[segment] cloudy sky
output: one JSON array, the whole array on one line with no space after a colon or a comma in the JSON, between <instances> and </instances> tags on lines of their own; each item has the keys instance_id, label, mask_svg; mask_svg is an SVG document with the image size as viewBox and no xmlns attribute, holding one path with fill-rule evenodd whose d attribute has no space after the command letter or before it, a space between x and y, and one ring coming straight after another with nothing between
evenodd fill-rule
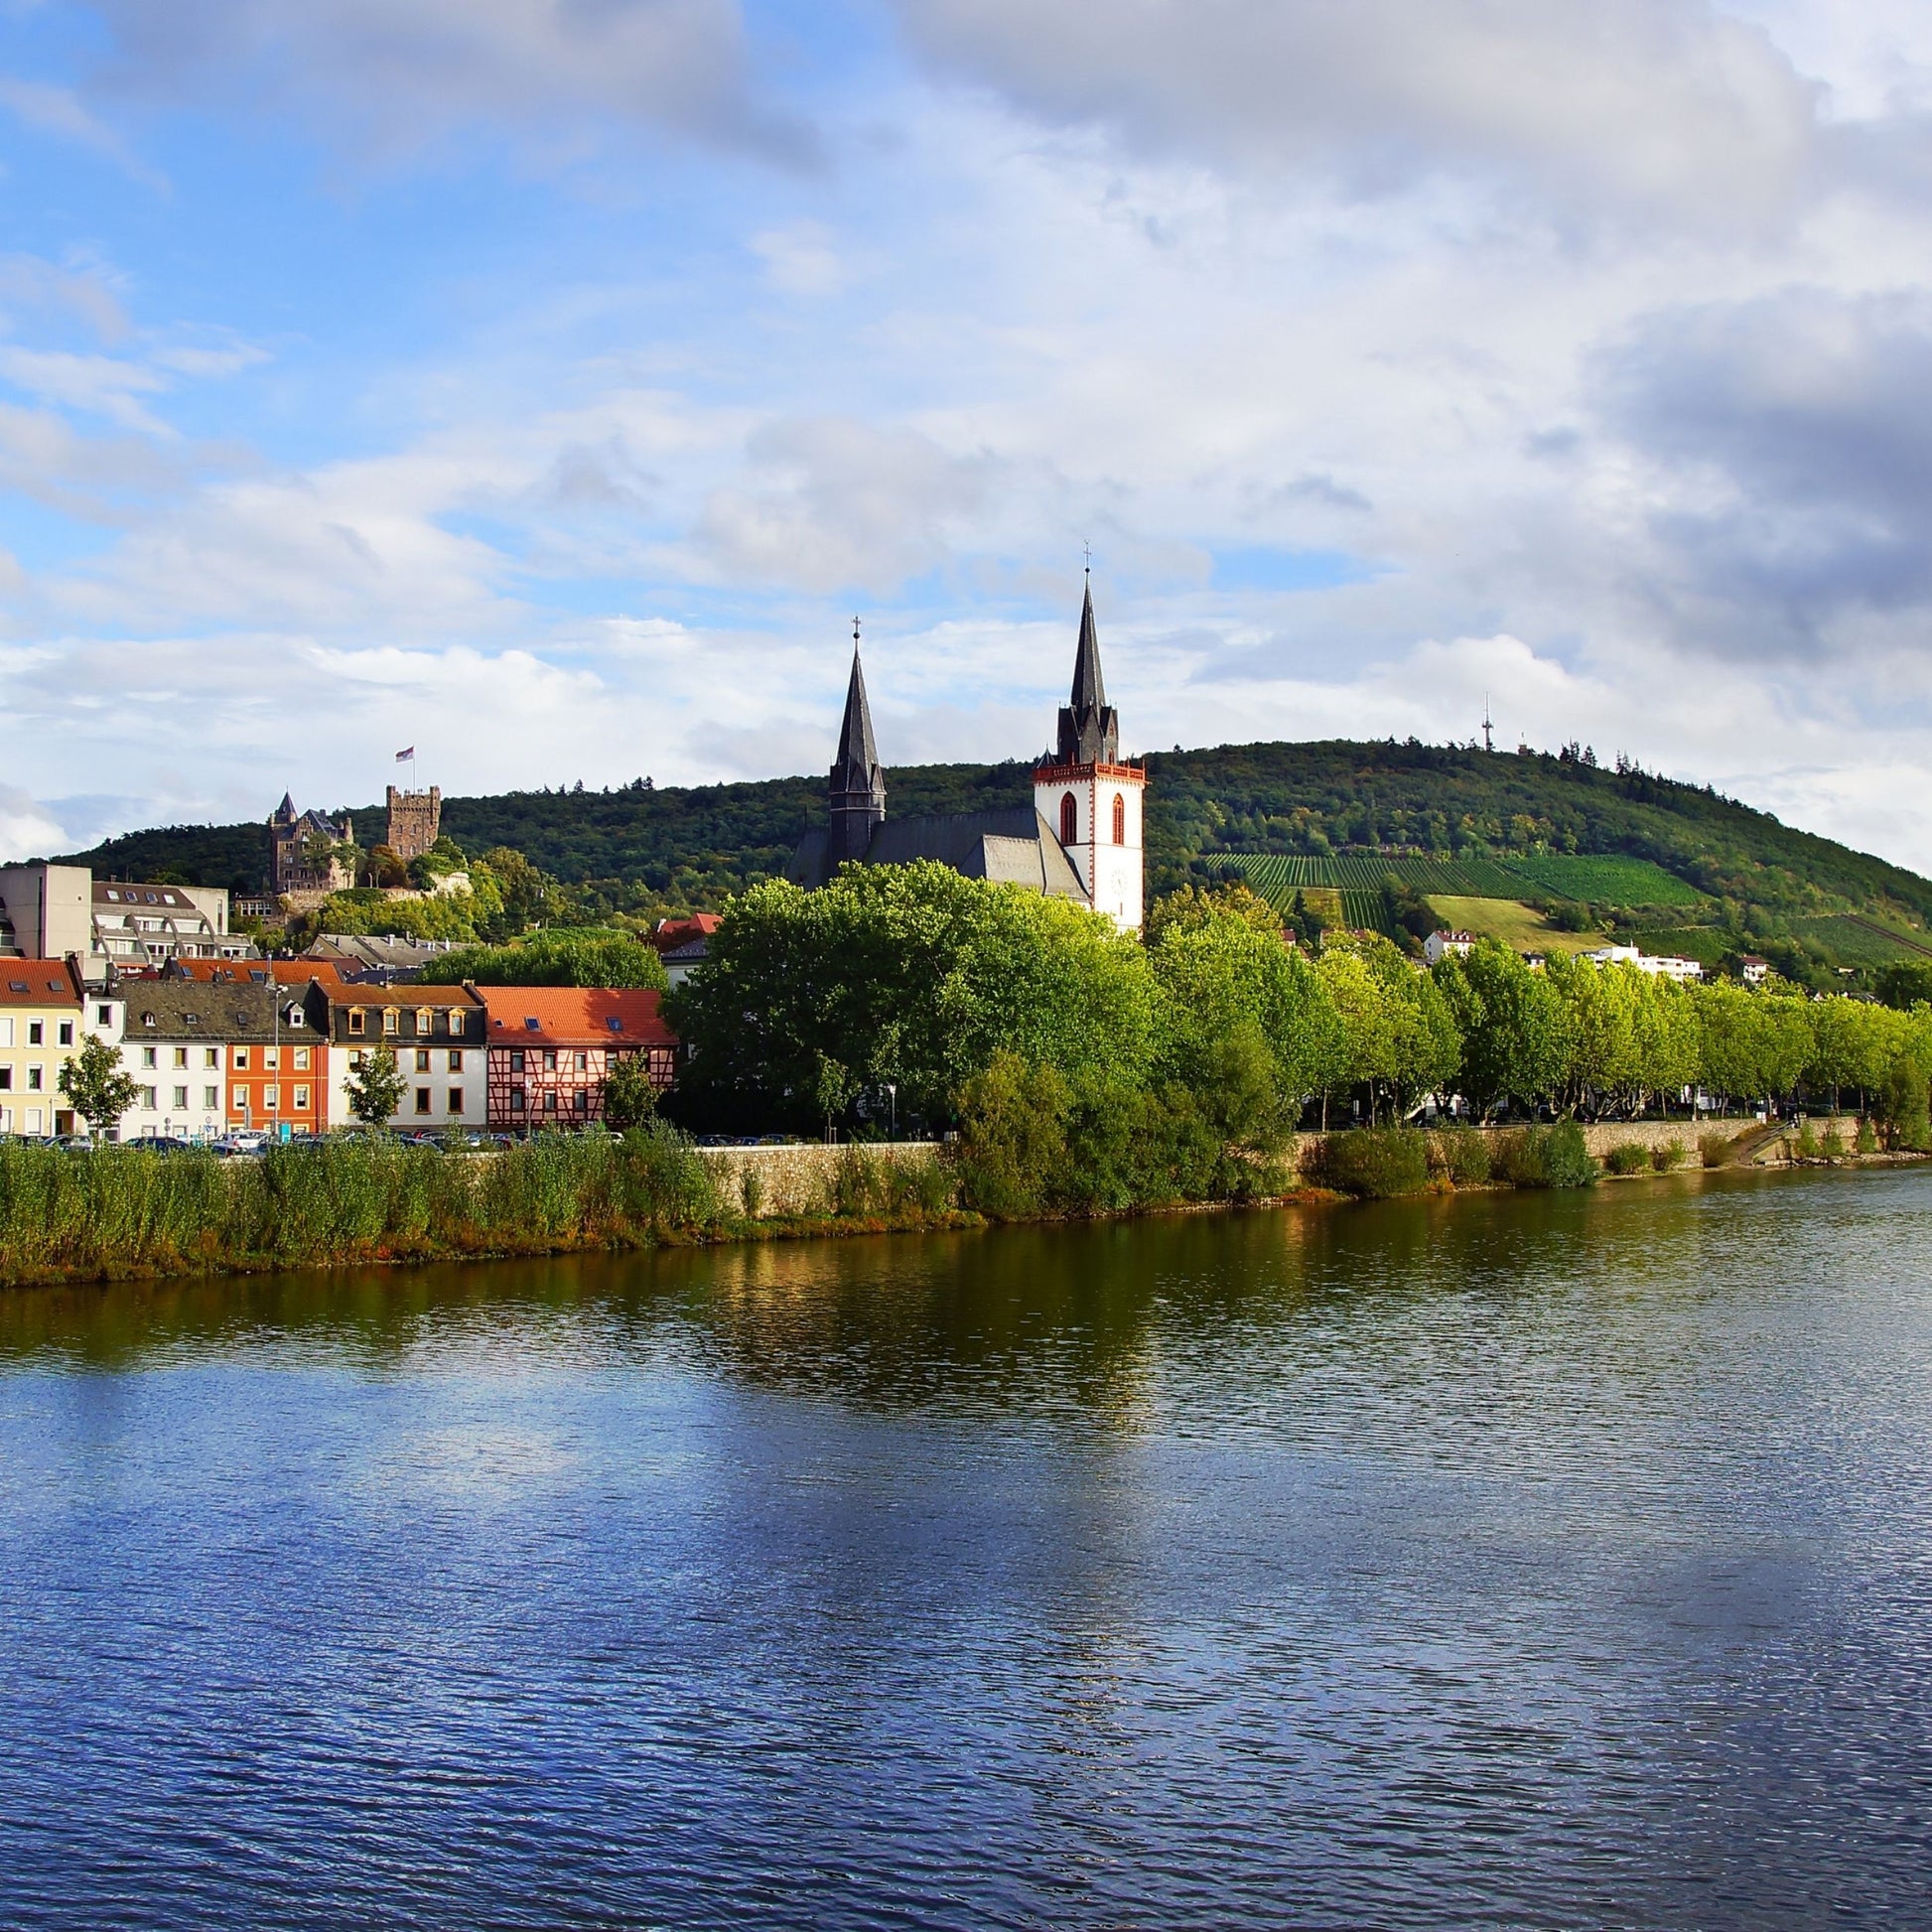
<instances>
[{"instance_id":1,"label":"cloudy sky","mask_svg":"<svg viewBox=\"0 0 1932 1932\"><path fill-rule=\"evenodd\" d=\"M1894 0L0 0L0 858L74 846L116 829L377 797L403 745L446 790L764 776L828 763L857 610L887 763L1037 752L1070 669L1083 544L1091 542L1108 676L1132 749L1346 734L1468 739L1488 693L1503 741L1624 752L1926 871L1932 859L1932 10Z\"/></svg>"}]
</instances>

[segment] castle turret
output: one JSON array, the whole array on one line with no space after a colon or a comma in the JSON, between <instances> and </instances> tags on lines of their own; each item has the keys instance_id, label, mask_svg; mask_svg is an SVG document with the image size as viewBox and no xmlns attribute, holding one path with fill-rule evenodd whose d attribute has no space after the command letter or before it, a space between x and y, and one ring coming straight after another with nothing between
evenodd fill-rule
<instances>
[{"instance_id":1,"label":"castle turret","mask_svg":"<svg viewBox=\"0 0 1932 1932\"><path fill-rule=\"evenodd\" d=\"M865 858L876 829L886 818L886 794L883 770L879 762L859 653L857 626L855 622L855 650L839 744L829 781L830 816L829 867Z\"/></svg>"}]
</instances>

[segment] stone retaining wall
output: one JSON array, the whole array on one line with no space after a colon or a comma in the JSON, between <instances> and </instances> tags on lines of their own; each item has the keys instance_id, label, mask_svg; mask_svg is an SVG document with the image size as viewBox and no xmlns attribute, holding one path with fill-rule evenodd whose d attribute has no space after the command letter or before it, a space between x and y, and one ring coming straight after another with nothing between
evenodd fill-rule
<instances>
[{"instance_id":1,"label":"stone retaining wall","mask_svg":"<svg viewBox=\"0 0 1932 1932\"><path fill-rule=\"evenodd\" d=\"M849 1152L848 1146L802 1143L776 1146L700 1149L701 1156L711 1164L728 1198L738 1205L744 1202L745 1175L756 1174L759 1216L767 1217L824 1212L834 1187L840 1160ZM904 1166L924 1165L939 1157L939 1147L931 1142L862 1144L865 1156Z\"/></svg>"}]
</instances>

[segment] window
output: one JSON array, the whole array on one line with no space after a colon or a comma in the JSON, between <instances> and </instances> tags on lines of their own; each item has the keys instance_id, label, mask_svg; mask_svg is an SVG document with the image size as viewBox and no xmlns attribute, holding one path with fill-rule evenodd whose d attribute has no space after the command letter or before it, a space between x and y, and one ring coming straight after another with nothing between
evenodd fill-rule
<instances>
[{"instance_id":1,"label":"window","mask_svg":"<svg viewBox=\"0 0 1932 1932\"><path fill-rule=\"evenodd\" d=\"M385 1007L382 1014L382 1032L385 1037L394 1037L399 1035L400 1026L400 1010Z\"/></svg>"},{"instance_id":2,"label":"window","mask_svg":"<svg viewBox=\"0 0 1932 1932\"><path fill-rule=\"evenodd\" d=\"M431 1054L430 1049L419 1048L415 1050L415 1070L419 1072L426 1072L430 1071Z\"/></svg>"},{"instance_id":3,"label":"window","mask_svg":"<svg viewBox=\"0 0 1932 1932\"><path fill-rule=\"evenodd\" d=\"M13 1086L13 1069L9 1066L0 1066L0 1091L11 1091Z\"/></svg>"},{"instance_id":4,"label":"window","mask_svg":"<svg viewBox=\"0 0 1932 1932\"><path fill-rule=\"evenodd\" d=\"M460 1115L464 1108L464 1088L452 1086L448 1091L448 1112L453 1115Z\"/></svg>"},{"instance_id":5,"label":"window","mask_svg":"<svg viewBox=\"0 0 1932 1932\"><path fill-rule=\"evenodd\" d=\"M0 1045L11 1046L15 1044L15 1021L11 1018L0 1019Z\"/></svg>"},{"instance_id":6,"label":"window","mask_svg":"<svg viewBox=\"0 0 1932 1932\"><path fill-rule=\"evenodd\" d=\"M525 1048L511 1048L509 1054L510 1068L512 1072L520 1073L525 1070L526 1060Z\"/></svg>"},{"instance_id":7,"label":"window","mask_svg":"<svg viewBox=\"0 0 1932 1932\"><path fill-rule=\"evenodd\" d=\"M587 1091L578 1090L573 1097L574 1111L580 1115L588 1114L589 1104L589 1095Z\"/></svg>"},{"instance_id":8,"label":"window","mask_svg":"<svg viewBox=\"0 0 1932 1932\"><path fill-rule=\"evenodd\" d=\"M74 1042L74 1023L69 1021L58 1023L58 1044L65 1046L71 1046Z\"/></svg>"},{"instance_id":9,"label":"window","mask_svg":"<svg viewBox=\"0 0 1932 1932\"><path fill-rule=\"evenodd\" d=\"M450 1049L448 1053L448 1070L453 1073L462 1073L464 1056L461 1049Z\"/></svg>"},{"instance_id":10,"label":"window","mask_svg":"<svg viewBox=\"0 0 1932 1932\"><path fill-rule=\"evenodd\" d=\"M450 1034L453 1037L465 1035L467 1032L466 1015L458 1011L453 1011L449 1017Z\"/></svg>"},{"instance_id":11,"label":"window","mask_svg":"<svg viewBox=\"0 0 1932 1932\"><path fill-rule=\"evenodd\" d=\"M417 1115L429 1115L432 1107L432 1090L426 1086L418 1086L414 1093L414 1110Z\"/></svg>"},{"instance_id":12,"label":"window","mask_svg":"<svg viewBox=\"0 0 1932 1932\"><path fill-rule=\"evenodd\" d=\"M141 1103L144 1110L150 1112L158 1111L158 1090L155 1086L149 1085L141 1088Z\"/></svg>"},{"instance_id":13,"label":"window","mask_svg":"<svg viewBox=\"0 0 1932 1932\"><path fill-rule=\"evenodd\" d=\"M544 1048L543 1053L543 1065L546 1070L555 1070L557 1066L557 1048Z\"/></svg>"},{"instance_id":14,"label":"window","mask_svg":"<svg viewBox=\"0 0 1932 1932\"><path fill-rule=\"evenodd\" d=\"M142 1064L144 1068L153 1068L157 1066L158 1054L155 1046L147 1046L142 1049Z\"/></svg>"},{"instance_id":15,"label":"window","mask_svg":"<svg viewBox=\"0 0 1932 1932\"><path fill-rule=\"evenodd\" d=\"M1112 842L1118 846L1124 845L1126 841L1126 809L1124 796L1118 792L1114 795L1112 807Z\"/></svg>"},{"instance_id":16,"label":"window","mask_svg":"<svg viewBox=\"0 0 1932 1932\"><path fill-rule=\"evenodd\" d=\"M45 1032L45 1023L40 1021L30 1021L28 1027L28 1045L39 1045L44 1043Z\"/></svg>"},{"instance_id":17,"label":"window","mask_svg":"<svg viewBox=\"0 0 1932 1932\"><path fill-rule=\"evenodd\" d=\"M249 1048L245 1046L236 1046L233 1050L233 1065L238 1070L246 1070L249 1065Z\"/></svg>"},{"instance_id":18,"label":"window","mask_svg":"<svg viewBox=\"0 0 1932 1932\"><path fill-rule=\"evenodd\" d=\"M521 1087L516 1087L511 1090L509 1098L511 1113L522 1113L526 1106L526 1097L525 1090Z\"/></svg>"},{"instance_id":19,"label":"window","mask_svg":"<svg viewBox=\"0 0 1932 1932\"><path fill-rule=\"evenodd\" d=\"M177 1046L173 1049L172 1064L178 1068L186 1068L189 1063L187 1046Z\"/></svg>"},{"instance_id":20,"label":"window","mask_svg":"<svg viewBox=\"0 0 1932 1932\"><path fill-rule=\"evenodd\" d=\"M558 1093L553 1089L546 1091L544 1098L544 1107L546 1112L555 1113L558 1109Z\"/></svg>"},{"instance_id":21,"label":"window","mask_svg":"<svg viewBox=\"0 0 1932 1932\"><path fill-rule=\"evenodd\" d=\"M263 1087L262 1102L265 1111L279 1111L280 1089L278 1084L270 1084Z\"/></svg>"},{"instance_id":22,"label":"window","mask_svg":"<svg viewBox=\"0 0 1932 1932\"><path fill-rule=\"evenodd\" d=\"M362 1035L366 1030L366 1011L359 1008L353 1008L348 1011L347 1026L347 1033L352 1035Z\"/></svg>"},{"instance_id":23,"label":"window","mask_svg":"<svg viewBox=\"0 0 1932 1932\"><path fill-rule=\"evenodd\" d=\"M279 1070L280 1060L279 1048L271 1046L264 1048L263 1065L267 1070Z\"/></svg>"},{"instance_id":24,"label":"window","mask_svg":"<svg viewBox=\"0 0 1932 1932\"><path fill-rule=\"evenodd\" d=\"M102 1027L112 1026L113 1014L113 1008L108 1005L99 1005L96 1010L97 1017L96 1024Z\"/></svg>"},{"instance_id":25,"label":"window","mask_svg":"<svg viewBox=\"0 0 1932 1932\"><path fill-rule=\"evenodd\" d=\"M307 1112L311 1104L311 1089L306 1086L296 1086L293 1090L293 1109L298 1112Z\"/></svg>"},{"instance_id":26,"label":"window","mask_svg":"<svg viewBox=\"0 0 1932 1932\"><path fill-rule=\"evenodd\" d=\"M27 1070L27 1088L31 1091L38 1091L43 1090L44 1080L44 1069L39 1065L32 1065Z\"/></svg>"},{"instance_id":27,"label":"window","mask_svg":"<svg viewBox=\"0 0 1932 1932\"><path fill-rule=\"evenodd\" d=\"M287 1008L285 1015L285 1024L292 1030L300 1030L306 1026L306 1016L303 1008L299 1005L292 1005Z\"/></svg>"},{"instance_id":28,"label":"window","mask_svg":"<svg viewBox=\"0 0 1932 1932\"><path fill-rule=\"evenodd\" d=\"M142 1016L142 1023L145 1029L154 1029L157 1025L156 1015L152 1012L144 1012Z\"/></svg>"},{"instance_id":29,"label":"window","mask_svg":"<svg viewBox=\"0 0 1932 1932\"><path fill-rule=\"evenodd\" d=\"M172 1089L172 1104L176 1109L187 1110L189 1103L189 1087L185 1084L177 1084Z\"/></svg>"},{"instance_id":30,"label":"window","mask_svg":"<svg viewBox=\"0 0 1932 1932\"><path fill-rule=\"evenodd\" d=\"M220 1056L219 1049L215 1047L208 1047L204 1049L204 1066L207 1069L218 1069L220 1065Z\"/></svg>"},{"instance_id":31,"label":"window","mask_svg":"<svg viewBox=\"0 0 1932 1932\"><path fill-rule=\"evenodd\" d=\"M428 1036L433 1031L435 1015L433 1009L419 1009L416 1014L416 1033L418 1037Z\"/></svg>"},{"instance_id":32,"label":"window","mask_svg":"<svg viewBox=\"0 0 1932 1932\"><path fill-rule=\"evenodd\" d=\"M1064 846L1076 843L1078 827L1078 810L1075 796L1069 791L1063 795L1060 808L1060 841Z\"/></svg>"},{"instance_id":33,"label":"window","mask_svg":"<svg viewBox=\"0 0 1932 1932\"><path fill-rule=\"evenodd\" d=\"M218 1085L207 1085L204 1089L204 1109L209 1111L218 1111L220 1107L220 1089Z\"/></svg>"}]
</instances>

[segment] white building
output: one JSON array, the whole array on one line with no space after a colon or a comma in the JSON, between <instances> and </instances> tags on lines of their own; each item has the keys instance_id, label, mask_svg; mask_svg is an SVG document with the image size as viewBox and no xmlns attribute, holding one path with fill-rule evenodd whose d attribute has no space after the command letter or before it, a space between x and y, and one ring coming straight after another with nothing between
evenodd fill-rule
<instances>
[{"instance_id":1,"label":"white building","mask_svg":"<svg viewBox=\"0 0 1932 1932\"><path fill-rule=\"evenodd\" d=\"M364 985L315 981L306 1000L315 1035L326 1044L326 1124L333 1129L357 1124L349 1102L348 1081L368 1054L386 1045L394 1052L404 1084L401 1100L388 1125L403 1130L483 1129L487 1120L487 1014L475 988L431 985Z\"/></svg>"},{"instance_id":2,"label":"white building","mask_svg":"<svg viewBox=\"0 0 1932 1932\"><path fill-rule=\"evenodd\" d=\"M1647 974L1664 976L1680 982L1702 980L1705 968L1697 960L1675 955L1648 955L1635 946L1612 945L1586 953L1582 956L1599 965L1628 964Z\"/></svg>"},{"instance_id":3,"label":"white building","mask_svg":"<svg viewBox=\"0 0 1932 1932\"><path fill-rule=\"evenodd\" d=\"M1476 943L1476 936L1464 930L1438 929L1429 934L1424 942L1423 951L1426 962L1432 967L1450 954L1465 955L1471 951Z\"/></svg>"},{"instance_id":4,"label":"white building","mask_svg":"<svg viewBox=\"0 0 1932 1932\"><path fill-rule=\"evenodd\" d=\"M0 868L0 956L51 957L80 956L88 982L102 981L109 966L146 969L176 958L241 958L255 956L253 944L230 931L229 895L216 889L96 880L86 867L34 864Z\"/></svg>"}]
</instances>

